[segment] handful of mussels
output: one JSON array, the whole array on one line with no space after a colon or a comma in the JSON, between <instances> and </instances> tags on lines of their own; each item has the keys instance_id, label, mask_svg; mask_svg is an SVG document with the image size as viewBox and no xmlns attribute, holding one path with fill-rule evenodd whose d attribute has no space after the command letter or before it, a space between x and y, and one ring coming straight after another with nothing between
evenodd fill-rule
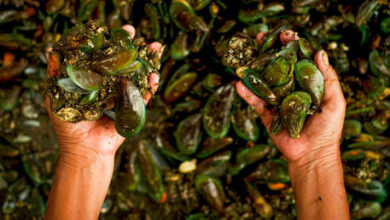
<instances>
[{"instance_id":1,"label":"handful of mussels","mask_svg":"<svg viewBox=\"0 0 390 220\"><path fill-rule=\"evenodd\" d=\"M91 21L85 24L77 25L64 34L60 40L54 45L53 50L49 56L51 61L48 66L48 87L47 94L50 99L51 109L60 120L71 122L77 122L83 120L97 120L104 114L115 120L116 129L121 136L128 137L136 135L143 127L145 120L145 104L142 97L149 88L149 76L152 72L157 73L160 66L160 60L157 53L152 52L142 38L133 40L127 31L121 28L114 28L109 32L107 27L101 25L97 22Z\"/></svg>"},{"instance_id":2,"label":"handful of mussels","mask_svg":"<svg viewBox=\"0 0 390 220\"><path fill-rule=\"evenodd\" d=\"M247 35L241 33L237 34L230 39L227 50L222 59L223 64L236 69L236 74L242 79L244 84L257 96L266 101L269 105L274 115L270 130L274 134L279 134L284 127L292 138L298 138L301 132L307 116L319 111L324 92L324 79L322 74L312 60L315 50L308 40L304 38L298 38L284 45L280 42L279 37L282 32L288 29L286 26L282 26L266 34L263 39L263 44L257 45L256 40Z\"/></svg>"}]
</instances>

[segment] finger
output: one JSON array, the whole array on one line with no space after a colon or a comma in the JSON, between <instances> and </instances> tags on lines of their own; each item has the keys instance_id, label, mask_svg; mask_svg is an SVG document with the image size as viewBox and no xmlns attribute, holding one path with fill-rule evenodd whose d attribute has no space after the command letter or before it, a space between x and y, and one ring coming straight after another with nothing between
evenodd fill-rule
<instances>
[{"instance_id":1,"label":"finger","mask_svg":"<svg viewBox=\"0 0 390 220\"><path fill-rule=\"evenodd\" d=\"M160 58L161 58L163 50L163 45L159 42L154 42L149 45L149 49L153 51L153 52L157 52L159 57Z\"/></svg>"},{"instance_id":2,"label":"finger","mask_svg":"<svg viewBox=\"0 0 390 220\"><path fill-rule=\"evenodd\" d=\"M123 28L123 29L127 31L130 35L131 38L134 39L136 32L135 28L134 27L134 26L127 24L121 27Z\"/></svg>"},{"instance_id":3,"label":"finger","mask_svg":"<svg viewBox=\"0 0 390 220\"><path fill-rule=\"evenodd\" d=\"M150 100L155 92L157 91L159 83L159 75L156 73L151 73L149 77L149 85L151 89L151 91L147 91L144 95L143 98L145 102L145 105L147 105Z\"/></svg>"},{"instance_id":4,"label":"finger","mask_svg":"<svg viewBox=\"0 0 390 220\"><path fill-rule=\"evenodd\" d=\"M257 34L256 38L259 45L262 45L263 43L263 41L262 40L266 33L267 32L261 32Z\"/></svg>"},{"instance_id":5,"label":"finger","mask_svg":"<svg viewBox=\"0 0 390 220\"><path fill-rule=\"evenodd\" d=\"M329 63L329 61L328 56L326 52L322 50L321 50L316 53L316 54L314 59L317 66L323 75L325 83L324 94L324 98L323 100L325 104L329 104L330 102L330 105L341 104L345 103L345 101L339 81L337 75L336 71L333 68Z\"/></svg>"},{"instance_id":6,"label":"finger","mask_svg":"<svg viewBox=\"0 0 390 220\"><path fill-rule=\"evenodd\" d=\"M46 49L46 52L45 53L47 61L49 62L50 56L50 54L53 48L50 46Z\"/></svg>"},{"instance_id":7,"label":"finger","mask_svg":"<svg viewBox=\"0 0 390 220\"><path fill-rule=\"evenodd\" d=\"M149 84L153 93L153 94L157 91L159 83L159 78L160 78L159 74L155 73L151 73L149 76Z\"/></svg>"},{"instance_id":8,"label":"finger","mask_svg":"<svg viewBox=\"0 0 390 220\"><path fill-rule=\"evenodd\" d=\"M266 102L252 93L242 82L238 82L236 85L236 89L238 94L242 98L250 105L255 107L255 110L259 115L262 121L268 132L270 127L272 119L272 115L270 111L266 108Z\"/></svg>"},{"instance_id":9,"label":"finger","mask_svg":"<svg viewBox=\"0 0 390 220\"><path fill-rule=\"evenodd\" d=\"M300 39L297 32L295 32L291 30L287 30L283 31L280 35L280 40L282 44L286 44L290 42L291 41L298 40Z\"/></svg>"},{"instance_id":10,"label":"finger","mask_svg":"<svg viewBox=\"0 0 390 220\"><path fill-rule=\"evenodd\" d=\"M143 97L145 104L146 106L152 97L152 93L150 91L146 91Z\"/></svg>"}]
</instances>

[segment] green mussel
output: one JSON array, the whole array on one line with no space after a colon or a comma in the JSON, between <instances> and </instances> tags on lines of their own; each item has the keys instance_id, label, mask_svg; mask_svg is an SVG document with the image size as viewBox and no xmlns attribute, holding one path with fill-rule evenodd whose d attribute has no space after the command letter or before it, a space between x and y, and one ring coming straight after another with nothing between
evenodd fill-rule
<instances>
[{"instance_id":1,"label":"green mussel","mask_svg":"<svg viewBox=\"0 0 390 220\"><path fill-rule=\"evenodd\" d=\"M296 92L292 93L285 98L284 99L281 104L280 111L283 126L284 126L292 138L299 138L301 132L307 115L310 108L311 103L311 99L309 94L305 92L301 91Z\"/></svg>"},{"instance_id":2,"label":"green mussel","mask_svg":"<svg viewBox=\"0 0 390 220\"><path fill-rule=\"evenodd\" d=\"M125 137L131 137L139 133L144 125L145 121L145 104L143 99L137 87L130 81L122 78L120 82L120 92L119 97L117 101L115 121L115 128L119 134Z\"/></svg>"},{"instance_id":3,"label":"green mussel","mask_svg":"<svg viewBox=\"0 0 390 220\"><path fill-rule=\"evenodd\" d=\"M298 83L302 89L310 94L313 104L319 107L322 101L324 93L324 80L323 76L321 72L316 66L315 64L308 60L302 60L297 63L295 69L295 77Z\"/></svg>"}]
</instances>

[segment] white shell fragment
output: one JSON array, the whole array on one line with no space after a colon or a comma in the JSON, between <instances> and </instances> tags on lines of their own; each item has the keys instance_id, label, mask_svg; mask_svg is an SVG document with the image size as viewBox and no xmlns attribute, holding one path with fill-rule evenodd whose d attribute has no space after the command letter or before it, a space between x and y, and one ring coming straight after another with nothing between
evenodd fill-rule
<instances>
[{"instance_id":1,"label":"white shell fragment","mask_svg":"<svg viewBox=\"0 0 390 220\"><path fill-rule=\"evenodd\" d=\"M179 172L182 173L188 173L192 172L197 169L196 168L197 161L196 159L192 159L192 160L182 162L179 167Z\"/></svg>"}]
</instances>

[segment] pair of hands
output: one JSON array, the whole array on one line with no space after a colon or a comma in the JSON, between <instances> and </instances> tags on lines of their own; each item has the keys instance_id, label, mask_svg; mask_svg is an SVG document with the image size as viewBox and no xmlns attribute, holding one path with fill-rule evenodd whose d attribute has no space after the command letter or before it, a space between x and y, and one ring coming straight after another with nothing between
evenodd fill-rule
<instances>
[{"instance_id":1,"label":"pair of hands","mask_svg":"<svg viewBox=\"0 0 390 220\"><path fill-rule=\"evenodd\" d=\"M269 132L271 138L290 164L297 163L301 165L307 165L319 158L324 159L332 155L339 154L339 144L341 137L345 114L346 104L336 73L329 63L327 53L322 50L315 54L315 63L324 76L325 84L324 98L321 106L322 112L311 116L306 122L299 138L297 139L290 138L286 130L277 135L273 135ZM116 151L125 139L116 132L114 122L104 116L100 119L96 121L83 121L75 124L61 121L50 111L50 104L48 99L46 99L46 107L57 134L60 146L61 155L79 155L89 153L96 155L114 155ZM267 110L265 101L254 95L249 89L244 86L242 82L238 82L236 85L237 92L244 100L254 107L266 129L269 131L272 118L271 112ZM282 43L286 44L290 41L298 38L294 32L287 30L281 34L280 38ZM154 94L158 87L159 75L154 73L149 76L149 83ZM162 44L155 42L149 45L152 50L161 53ZM122 27L128 31L133 38L135 34L134 26L126 25ZM262 45L262 39L265 33L263 32L258 34L257 39L258 43ZM145 103L148 103L152 95L149 91L144 96Z\"/></svg>"}]
</instances>

